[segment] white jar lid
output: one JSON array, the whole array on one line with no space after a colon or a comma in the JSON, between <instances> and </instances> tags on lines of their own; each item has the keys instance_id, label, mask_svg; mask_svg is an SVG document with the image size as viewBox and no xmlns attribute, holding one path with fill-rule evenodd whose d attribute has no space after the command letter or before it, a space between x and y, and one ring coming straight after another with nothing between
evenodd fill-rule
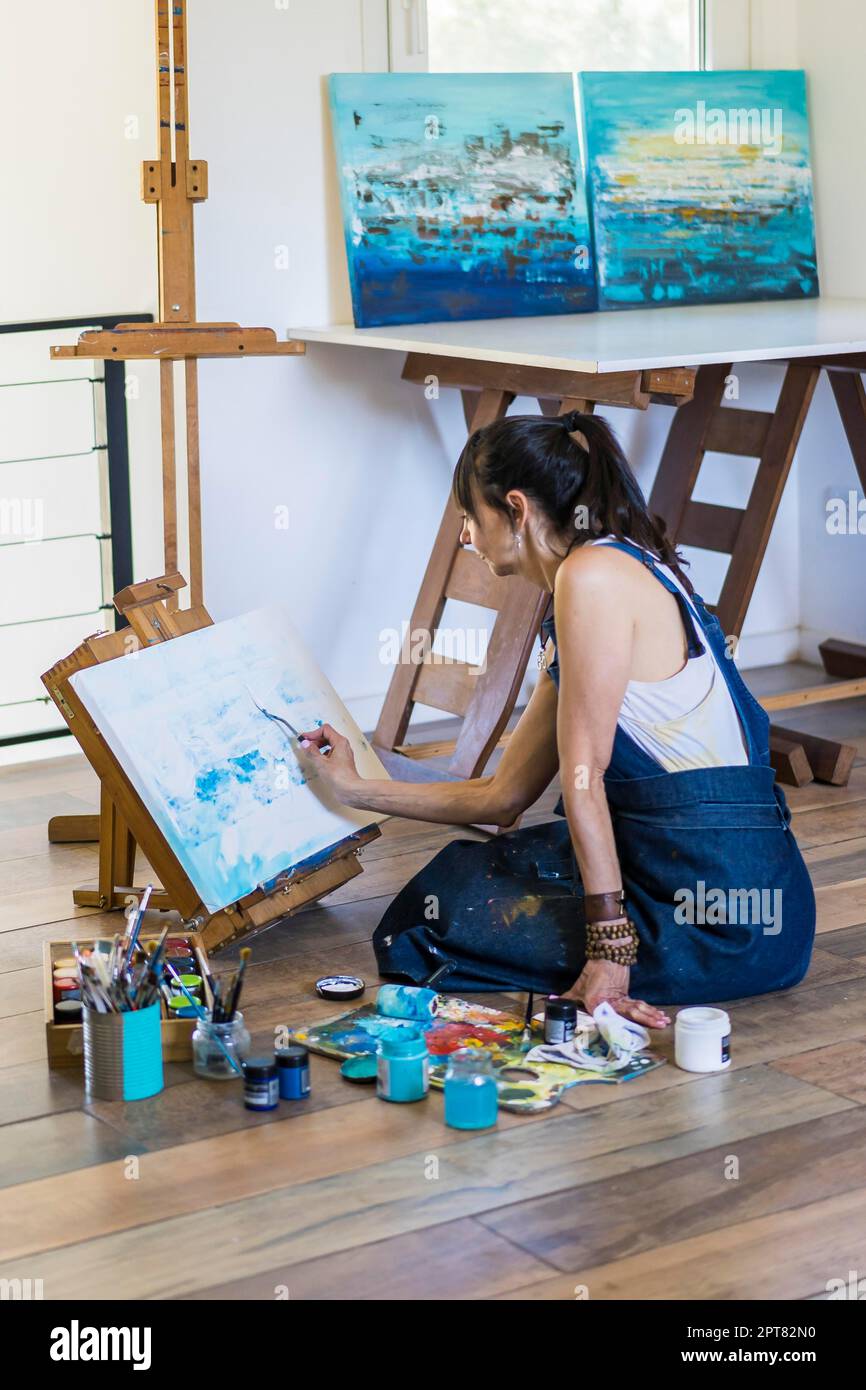
<instances>
[{"instance_id":1,"label":"white jar lid","mask_svg":"<svg viewBox=\"0 0 866 1390\"><path fill-rule=\"evenodd\" d=\"M709 1035L724 1035L730 1033L730 1022L729 1015L723 1010L710 1007L689 1007L678 1012L676 1016L675 1025L677 1029Z\"/></svg>"}]
</instances>

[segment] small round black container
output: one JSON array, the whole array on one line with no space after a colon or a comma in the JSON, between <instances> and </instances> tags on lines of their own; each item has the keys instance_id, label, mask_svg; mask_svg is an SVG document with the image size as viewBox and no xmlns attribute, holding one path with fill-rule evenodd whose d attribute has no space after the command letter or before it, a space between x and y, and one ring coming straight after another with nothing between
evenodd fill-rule
<instances>
[{"instance_id":1,"label":"small round black container","mask_svg":"<svg viewBox=\"0 0 866 1390\"><path fill-rule=\"evenodd\" d=\"M243 1064L244 1087L244 1104L246 1108L259 1111L275 1109L278 1103L279 1095L277 1067L269 1057L251 1058Z\"/></svg>"},{"instance_id":2,"label":"small round black container","mask_svg":"<svg viewBox=\"0 0 866 1390\"><path fill-rule=\"evenodd\" d=\"M577 1022L577 1006L574 1001L557 997L546 1000L545 1005L544 1036L546 1044L554 1044L570 1042L574 1038Z\"/></svg>"}]
</instances>

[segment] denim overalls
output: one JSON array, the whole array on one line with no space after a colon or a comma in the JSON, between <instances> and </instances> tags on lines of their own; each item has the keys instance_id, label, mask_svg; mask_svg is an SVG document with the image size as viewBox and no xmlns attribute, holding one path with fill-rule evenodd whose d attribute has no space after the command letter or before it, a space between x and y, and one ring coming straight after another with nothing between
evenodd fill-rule
<instances>
[{"instance_id":1,"label":"denim overalls","mask_svg":"<svg viewBox=\"0 0 866 1390\"><path fill-rule=\"evenodd\" d=\"M630 994L656 1004L720 1002L790 987L804 977L815 932L815 899L809 876L790 828L790 814L769 762L769 721L728 656L721 626L696 594L692 599L699 626L681 592L645 552L624 542L608 542L644 563L679 603L690 659L712 648L739 714L748 750L749 764L668 773L618 725L605 783L629 913L639 933L638 961L631 971ZM560 992L571 987L583 967L585 955L583 893L566 824L561 821L512 832L487 842L455 841L440 853L395 897L372 938L381 972L421 982L446 962L453 966L441 986L450 990L530 989ZM542 641L555 637L550 619L542 627ZM558 685L558 661L553 659L547 672Z\"/></svg>"}]
</instances>

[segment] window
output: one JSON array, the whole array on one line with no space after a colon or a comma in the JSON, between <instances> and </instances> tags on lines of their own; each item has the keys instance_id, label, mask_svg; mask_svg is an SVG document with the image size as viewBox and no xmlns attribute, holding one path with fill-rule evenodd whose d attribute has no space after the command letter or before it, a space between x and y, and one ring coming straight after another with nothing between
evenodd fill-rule
<instances>
[{"instance_id":1,"label":"window","mask_svg":"<svg viewBox=\"0 0 866 1390\"><path fill-rule=\"evenodd\" d=\"M423 24L424 9L427 17L426 66L432 71L479 71L676 70L703 67L704 0L425 0L414 0L408 5L403 1L403 11L419 10L413 22Z\"/></svg>"}]
</instances>

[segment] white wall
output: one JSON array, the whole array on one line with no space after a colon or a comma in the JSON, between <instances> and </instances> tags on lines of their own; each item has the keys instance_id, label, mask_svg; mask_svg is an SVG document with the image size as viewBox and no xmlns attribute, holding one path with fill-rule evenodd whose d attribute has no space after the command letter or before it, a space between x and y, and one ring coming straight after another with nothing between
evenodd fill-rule
<instances>
[{"instance_id":1,"label":"white wall","mask_svg":"<svg viewBox=\"0 0 866 1390\"><path fill-rule=\"evenodd\" d=\"M860 0L751 0L751 62L754 67L804 67L807 73L821 290L827 296L866 298L866 262L863 255L863 229L866 224L866 186L861 173L863 144L866 137L866 85L863 78L863 55L866 50L866 9ZM826 505L830 498L847 498L851 488L863 495L826 376L822 374L798 453L799 503L799 611L801 652L807 659L818 660L817 644L829 635L866 642L866 539L861 535L828 535Z\"/></svg>"},{"instance_id":2,"label":"white wall","mask_svg":"<svg viewBox=\"0 0 866 1390\"><path fill-rule=\"evenodd\" d=\"M0 224L0 318L11 322L117 312L157 312L155 215L140 199L139 162L155 153L155 85L153 75L153 12L148 0L93 0L71 6L66 0L41 0L39 5L19 6L4 15L0 62L0 103L3 137L0 146L5 208ZM128 403L136 557L141 575L161 571L158 383L156 366L128 369L138 380L139 392ZM53 370L46 354L43 371L48 378Z\"/></svg>"},{"instance_id":3,"label":"white wall","mask_svg":"<svg viewBox=\"0 0 866 1390\"><path fill-rule=\"evenodd\" d=\"M419 388L399 382L400 360L387 354L312 345L305 361L202 364L202 442L207 602L220 617L275 597L289 602L332 679L366 726L374 722L390 673L378 660L378 633L407 620L447 493L452 464L465 433L455 393L428 402ZM240 42L235 0L191 6L191 119L194 151L211 162L211 196L197 213L200 316L273 324L350 320L351 312L323 83L328 72L358 69L364 60L358 0L332 0L280 10L265 4L244 8L242 65L226 64ZM746 662L785 660L797 651L797 493L793 486L786 497L751 608L742 650ZM670 417L661 406L642 417L623 411L607 412L623 436L645 488L650 486ZM742 504L750 465L727 464L726 475L713 479L713 501ZM743 381L744 403L772 407L781 374L759 369ZM710 600L717 594L723 574L715 556L696 556L692 576ZM289 531L273 528L274 507L290 506ZM289 246L288 270L275 268L275 247ZM367 51L368 67L384 66L384 55Z\"/></svg>"},{"instance_id":4,"label":"white wall","mask_svg":"<svg viewBox=\"0 0 866 1390\"><path fill-rule=\"evenodd\" d=\"M200 364L206 599L218 619L272 600L288 602L325 668L364 726L374 723L390 673L379 661L379 632L407 620L447 493L451 467L464 435L459 401L452 392L430 403L419 388L400 383L396 356L314 346L306 358ZM199 317L274 326L351 317L323 83L330 71L385 66L381 0L290 0L190 0L191 150L210 164L210 198L196 209ZM13 320L101 311L156 310L154 211L139 200L139 161L155 153L152 0L88 0L83 7L47 0L6 17L2 63L3 110L24 114L17 137L3 146L4 186L21 192L0 228L1 315ZM824 292L866 294L866 271L858 255L866 192L855 171L864 129L862 64L864 17L858 0L784 0L782 22L768 13L775 0L751 0L751 47L754 66L801 62L809 72ZM800 488L789 486L747 621L743 664L784 659L797 650L801 620L811 634L864 637L862 540L826 537L823 518L824 495L856 485L853 469L823 385L802 444ZM156 368L140 367L141 398L130 402L136 578L162 569ZM646 489L650 484L670 416L659 406L645 415L610 411ZM743 404L772 406L780 370L758 366L742 372ZM711 460L701 484L708 501L740 502L744 469L729 464L716 480ZM707 598L714 597L720 579L714 559L703 555L691 573ZM740 29L728 35L725 63L740 61L743 0L730 1ZM274 508L289 506L289 530L274 526ZM16 54L39 51L39 65L17 64Z\"/></svg>"}]
</instances>

